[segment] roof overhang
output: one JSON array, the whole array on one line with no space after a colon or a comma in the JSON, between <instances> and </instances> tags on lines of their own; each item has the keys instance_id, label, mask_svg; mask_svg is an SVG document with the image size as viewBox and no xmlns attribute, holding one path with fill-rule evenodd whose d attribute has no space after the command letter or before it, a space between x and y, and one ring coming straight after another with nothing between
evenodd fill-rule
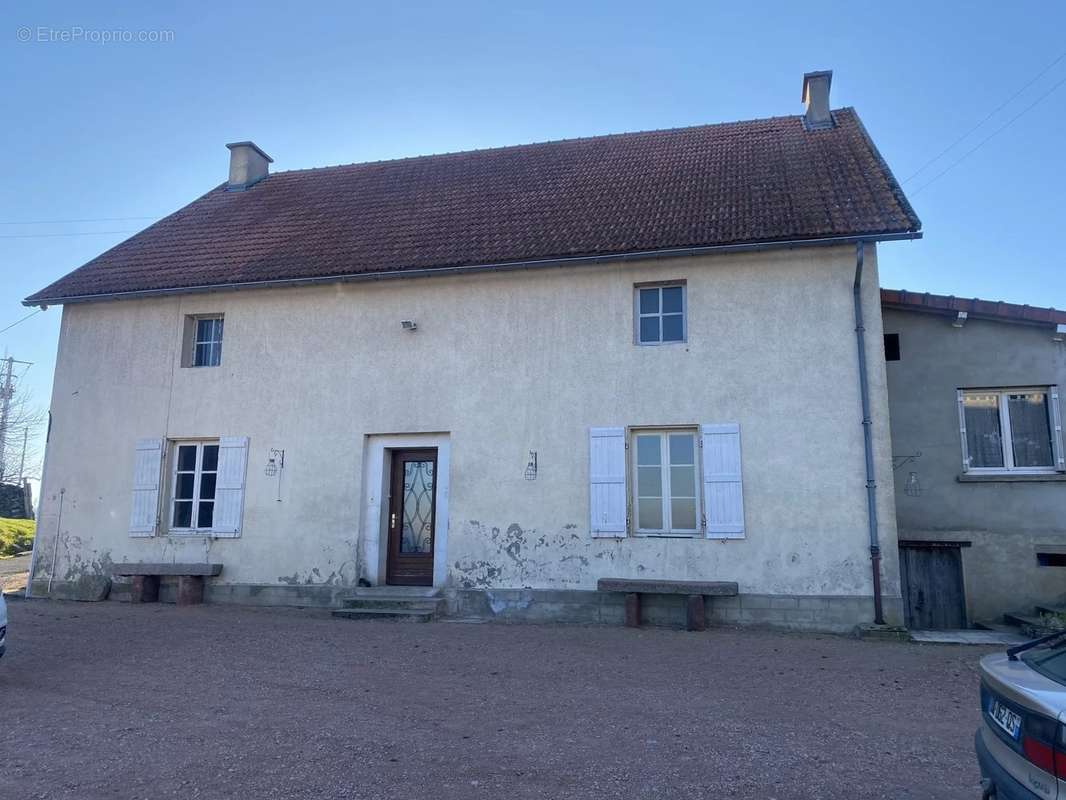
<instances>
[{"instance_id":1,"label":"roof overhang","mask_svg":"<svg viewBox=\"0 0 1066 800\"><path fill-rule=\"evenodd\" d=\"M271 288L412 278L572 266L620 261L649 260L726 253L737 253L808 247L823 247L868 242L913 240L922 238L922 231L860 234L847 236L703 246L582 256L560 257L488 264L392 270L376 272L234 282L83 295L30 298L23 300L23 306L36 307L143 297L230 291L259 288Z\"/></svg>"},{"instance_id":2,"label":"roof overhang","mask_svg":"<svg viewBox=\"0 0 1066 800\"><path fill-rule=\"evenodd\" d=\"M886 309L948 317L958 320L979 319L1004 323L1028 325L1049 328L1066 325L1066 312L1051 308L984 300L977 298L964 298L903 290L881 289L882 308ZM962 323L955 326L962 327Z\"/></svg>"}]
</instances>

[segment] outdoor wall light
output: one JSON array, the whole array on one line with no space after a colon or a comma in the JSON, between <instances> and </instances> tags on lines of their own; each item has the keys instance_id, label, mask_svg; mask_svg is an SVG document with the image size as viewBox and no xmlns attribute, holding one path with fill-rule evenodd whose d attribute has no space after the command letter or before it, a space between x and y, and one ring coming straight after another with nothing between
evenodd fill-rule
<instances>
[{"instance_id":1,"label":"outdoor wall light","mask_svg":"<svg viewBox=\"0 0 1066 800\"><path fill-rule=\"evenodd\" d=\"M917 497L921 496L921 488L917 473L913 471L911 471L906 479L904 491L907 496L913 497Z\"/></svg>"},{"instance_id":2,"label":"outdoor wall light","mask_svg":"<svg viewBox=\"0 0 1066 800\"><path fill-rule=\"evenodd\" d=\"M411 320L401 320L401 325L402 329L411 332L417 331L417 323Z\"/></svg>"},{"instance_id":3,"label":"outdoor wall light","mask_svg":"<svg viewBox=\"0 0 1066 800\"><path fill-rule=\"evenodd\" d=\"M264 472L267 477L278 476L277 497L277 501L281 503L281 475L284 468L285 453L284 449L279 449L271 448L269 452L269 457Z\"/></svg>"}]
</instances>

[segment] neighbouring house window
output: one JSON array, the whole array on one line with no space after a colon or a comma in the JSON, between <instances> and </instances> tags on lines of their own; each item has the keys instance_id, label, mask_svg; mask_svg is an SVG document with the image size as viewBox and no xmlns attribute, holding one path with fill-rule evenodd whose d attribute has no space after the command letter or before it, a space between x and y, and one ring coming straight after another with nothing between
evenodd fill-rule
<instances>
[{"instance_id":1,"label":"neighbouring house window","mask_svg":"<svg viewBox=\"0 0 1066 800\"><path fill-rule=\"evenodd\" d=\"M686 341L686 301L684 284L668 284L670 285L636 286L636 342L641 345L653 345L682 342Z\"/></svg>"},{"instance_id":2,"label":"neighbouring house window","mask_svg":"<svg viewBox=\"0 0 1066 800\"><path fill-rule=\"evenodd\" d=\"M1051 404L1052 393L1048 387L1027 389L963 390L959 392L960 416L964 453L964 464L971 472L1053 472L1056 468L1056 454L1061 451L1061 441L1054 420L1057 416Z\"/></svg>"},{"instance_id":3,"label":"neighbouring house window","mask_svg":"<svg viewBox=\"0 0 1066 800\"><path fill-rule=\"evenodd\" d=\"M220 365L221 359L224 320L222 315L201 316L189 316L186 321L186 340L184 350L183 365L190 367L211 367Z\"/></svg>"},{"instance_id":4,"label":"neighbouring house window","mask_svg":"<svg viewBox=\"0 0 1066 800\"><path fill-rule=\"evenodd\" d=\"M886 361L899 361L901 357L900 348L900 334L895 333L884 334L884 344Z\"/></svg>"},{"instance_id":5,"label":"neighbouring house window","mask_svg":"<svg viewBox=\"0 0 1066 800\"><path fill-rule=\"evenodd\" d=\"M638 534L653 535L696 535L700 529L697 431L693 430L668 429L664 430L633 430L631 441L634 481L633 503L636 521L635 529Z\"/></svg>"},{"instance_id":6,"label":"neighbouring house window","mask_svg":"<svg viewBox=\"0 0 1066 800\"><path fill-rule=\"evenodd\" d=\"M170 527L171 531L198 531L211 529L214 522L216 483L219 455L219 441L191 442L182 441L173 443L173 458Z\"/></svg>"}]
</instances>

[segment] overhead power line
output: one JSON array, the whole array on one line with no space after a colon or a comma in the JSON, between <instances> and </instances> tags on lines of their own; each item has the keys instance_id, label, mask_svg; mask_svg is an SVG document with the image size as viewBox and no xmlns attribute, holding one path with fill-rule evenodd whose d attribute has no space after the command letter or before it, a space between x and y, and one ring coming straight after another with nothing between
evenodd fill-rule
<instances>
[{"instance_id":1,"label":"overhead power line","mask_svg":"<svg viewBox=\"0 0 1066 800\"><path fill-rule=\"evenodd\" d=\"M99 222L147 220L161 219L157 216L133 216L131 217L89 218L81 219L51 220L11 221L0 221L0 225L28 225L61 224L92 223Z\"/></svg>"},{"instance_id":2,"label":"overhead power line","mask_svg":"<svg viewBox=\"0 0 1066 800\"><path fill-rule=\"evenodd\" d=\"M961 135L934 157L923 164L919 169L903 180L903 184L911 181L927 168L940 159L987 122L1022 94L1062 60L1066 58L1066 50L1026 83L1006 100L990 112L977 123Z\"/></svg>"},{"instance_id":3,"label":"overhead power line","mask_svg":"<svg viewBox=\"0 0 1066 800\"><path fill-rule=\"evenodd\" d=\"M43 311L43 308L38 308L20 319L8 325L0 330L0 334L5 332Z\"/></svg>"},{"instance_id":4,"label":"overhead power line","mask_svg":"<svg viewBox=\"0 0 1066 800\"><path fill-rule=\"evenodd\" d=\"M912 192L911 197L915 196L974 153L990 140L1038 105L1066 82L1066 77L1064 77L1020 112L990 134L932 178Z\"/></svg>"},{"instance_id":5,"label":"overhead power line","mask_svg":"<svg viewBox=\"0 0 1066 800\"><path fill-rule=\"evenodd\" d=\"M0 239L18 239L41 238L67 237L97 235L114 235L121 234L134 233L137 231L131 230L125 230L121 231L103 231L81 232L54 233L40 234L0 234Z\"/></svg>"}]
</instances>

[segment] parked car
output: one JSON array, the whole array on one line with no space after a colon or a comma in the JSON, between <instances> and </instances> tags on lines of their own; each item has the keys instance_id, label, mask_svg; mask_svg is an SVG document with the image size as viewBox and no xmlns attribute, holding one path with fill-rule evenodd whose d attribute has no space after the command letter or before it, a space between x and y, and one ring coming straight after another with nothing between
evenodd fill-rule
<instances>
[{"instance_id":1,"label":"parked car","mask_svg":"<svg viewBox=\"0 0 1066 800\"><path fill-rule=\"evenodd\" d=\"M2 657L6 648L7 612L6 603L1 592L0 595L0 657Z\"/></svg>"},{"instance_id":2,"label":"parked car","mask_svg":"<svg viewBox=\"0 0 1066 800\"><path fill-rule=\"evenodd\" d=\"M984 800L1045 800L1066 796L1066 642L1066 632L1059 632L1016 646L1003 653L986 656L980 661L982 724L976 733L975 746L981 772Z\"/></svg>"}]
</instances>

